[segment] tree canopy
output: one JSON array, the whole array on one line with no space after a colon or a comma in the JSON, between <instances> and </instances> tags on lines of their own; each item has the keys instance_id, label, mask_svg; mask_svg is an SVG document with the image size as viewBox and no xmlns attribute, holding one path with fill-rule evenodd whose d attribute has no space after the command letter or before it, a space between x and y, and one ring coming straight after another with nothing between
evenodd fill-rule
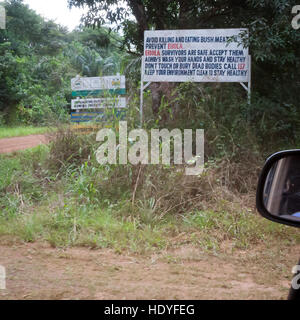
<instances>
[{"instance_id":1,"label":"tree canopy","mask_svg":"<svg viewBox=\"0 0 300 320\"><path fill-rule=\"evenodd\" d=\"M122 53L120 49L120 35L111 32L106 28L83 28L69 33L66 28L45 19L32 10L20 0L10 0L3 3L6 9L7 17L6 30L0 30L0 120L19 113L15 108L21 108L22 114L21 120L41 122L46 121L51 114L61 117L67 115L66 107L71 101L70 89L70 79L78 74L85 76L96 76L120 72L122 65ZM29 105L30 109L22 108Z\"/></svg>"}]
</instances>

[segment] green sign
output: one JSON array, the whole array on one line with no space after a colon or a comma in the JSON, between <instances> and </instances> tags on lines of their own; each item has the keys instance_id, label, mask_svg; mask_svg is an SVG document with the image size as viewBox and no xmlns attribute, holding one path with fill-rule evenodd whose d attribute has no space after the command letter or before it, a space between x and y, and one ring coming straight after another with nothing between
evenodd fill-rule
<instances>
[{"instance_id":1,"label":"green sign","mask_svg":"<svg viewBox=\"0 0 300 320\"><path fill-rule=\"evenodd\" d=\"M82 90L72 91L72 97L81 97L96 96L115 95L126 95L126 89L124 88L115 88L117 89L99 90Z\"/></svg>"}]
</instances>

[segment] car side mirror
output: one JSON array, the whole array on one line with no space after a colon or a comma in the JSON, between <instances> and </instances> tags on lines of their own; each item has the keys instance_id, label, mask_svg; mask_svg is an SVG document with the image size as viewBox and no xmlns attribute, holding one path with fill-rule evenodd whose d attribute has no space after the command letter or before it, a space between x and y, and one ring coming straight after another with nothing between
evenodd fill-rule
<instances>
[{"instance_id":1,"label":"car side mirror","mask_svg":"<svg viewBox=\"0 0 300 320\"><path fill-rule=\"evenodd\" d=\"M274 154L267 159L260 176L257 189L256 200L257 209L262 216L270 220L280 223L296 227L300 227L300 150L286 150Z\"/></svg>"}]
</instances>

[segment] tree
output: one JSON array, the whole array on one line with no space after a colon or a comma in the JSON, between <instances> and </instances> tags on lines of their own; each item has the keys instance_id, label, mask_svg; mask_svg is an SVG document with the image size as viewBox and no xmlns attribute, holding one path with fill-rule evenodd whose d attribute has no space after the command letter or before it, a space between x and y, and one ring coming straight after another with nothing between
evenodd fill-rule
<instances>
[{"instance_id":1,"label":"tree","mask_svg":"<svg viewBox=\"0 0 300 320\"><path fill-rule=\"evenodd\" d=\"M105 28L94 29L90 28L79 28L71 34L63 27L52 21L47 21L32 10L20 0L8 0L3 3L7 13L7 23L5 31L0 29L0 118L8 120L22 110L22 115L19 120L23 119L27 109L22 106L31 106L27 120L33 122L47 122L46 114L52 118L59 117L66 112L65 107L71 99L70 79L78 74L85 76L96 76L120 72L124 58L124 53L119 49L121 40L119 35Z\"/></svg>"},{"instance_id":2,"label":"tree","mask_svg":"<svg viewBox=\"0 0 300 320\"><path fill-rule=\"evenodd\" d=\"M148 29L188 29L221 28L248 28L250 32L249 44L253 62L253 75L254 91L261 95L279 103L300 105L296 98L300 79L300 32L291 28L291 21L293 17L291 13L292 7L297 4L297 0L278 0L274 1L264 0L248 0L242 1L234 0L128 0L121 2L114 0L68 0L69 5L79 7L87 6L89 10L82 20L88 25L98 26L104 23L110 23L122 28L124 35L123 45L130 51L133 47L141 54L143 50L143 32Z\"/></svg>"},{"instance_id":3,"label":"tree","mask_svg":"<svg viewBox=\"0 0 300 320\"><path fill-rule=\"evenodd\" d=\"M121 71L123 62L126 55L120 48L121 38L118 34L111 31L104 27L95 29L91 28L84 28L80 30L73 31L70 35L70 39L73 40L64 51L65 55L68 56L72 64L76 70L79 70L79 73L84 76L94 76L115 74Z\"/></svg>"},{"instance_id":4,"label":"tree","mask_svg":"<svg viewBox=\"0 0 300 320\"><path fill-rule=\"evenodd\" d=\"M11 0L3 3L6 9L7 19L6 30L0 30L0 111L5 109L5 113L9 113L21 100L30 98L29 89L42 84L46 74L48 79L52 79L56 70L50 69L49 73L44 73L42 66L45 60L50 60L45 56L54 56L59 54L64 47L63 42L67 31L51 21L46 21L32 10L20 0Z\"/></svg>"}]
</instances>

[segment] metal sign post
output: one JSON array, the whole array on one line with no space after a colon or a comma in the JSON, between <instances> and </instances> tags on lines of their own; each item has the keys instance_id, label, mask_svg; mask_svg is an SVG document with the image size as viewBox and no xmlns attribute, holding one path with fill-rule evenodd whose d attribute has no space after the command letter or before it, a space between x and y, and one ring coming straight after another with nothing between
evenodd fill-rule
<instances>
[{"instance_id":1,"label":"metal sign post","mask_svg":"<svg viewBox=\"0 0 300 320\"><path fill-rule=\"evenodd\" d=\"M142 68L141 77L140 94L140 125L142 128L143 118L143 98L144 90L152 83L148 81L144 87L144 76L143 72L144 68L144 56L142 56Z\"/></svg>"},{"instance_id":2,"label":"metal sign post","mask_svg":"<svg viewBox=\"0 0 300 320\"><path fill-rule=\"evenodd\" d=\"M247 91L248 103L250 106L251 102L251 55L249 55L248 64L249 68L248 66L249 72L249 76L247 84L247 86L242 82L240 82L241 86Z\"/></svg>"}]
</instances>

